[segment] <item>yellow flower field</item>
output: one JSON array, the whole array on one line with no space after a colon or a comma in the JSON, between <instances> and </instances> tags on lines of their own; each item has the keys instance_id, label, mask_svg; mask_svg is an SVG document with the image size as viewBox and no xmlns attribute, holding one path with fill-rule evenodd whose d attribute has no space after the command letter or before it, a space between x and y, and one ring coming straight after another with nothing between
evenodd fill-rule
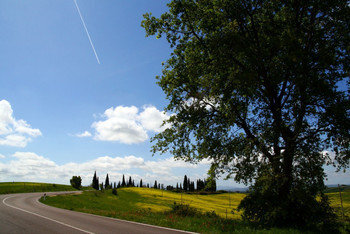
<instances>
[{"instance_id":1,"label":"yellow flower field","mask_svg":"<svg viewBox=\"0 0 350 234\"><path fill-rule=\"evenodd\" d=\"M203 195L180 193L169 192L156 189L140 188L123 188L123 190L136 192L146 198L142 201L135 204L139 207L147 209L150 208L153 212L170 210L170 205L174 203L184 203L196 208L204 212L208 212L215 211L219 215L224 218L229 218L240 219L240 212L235 211L234 215L231 212L233 208L234 210L245 196L245 194L237 193L227 193L219 194Z\"/></svg>"}]
</instances>

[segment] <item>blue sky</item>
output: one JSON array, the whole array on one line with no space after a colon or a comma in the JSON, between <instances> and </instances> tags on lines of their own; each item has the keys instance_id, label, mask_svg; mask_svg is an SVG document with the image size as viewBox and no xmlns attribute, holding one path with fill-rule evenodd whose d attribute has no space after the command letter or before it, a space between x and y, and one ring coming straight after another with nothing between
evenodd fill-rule
<instances>
[{"instance_id":1,"label":"blue sky","mask_svg":"<svg viewBox=\"0 0 350 234\"><path fill-rule=\"evenodd\" d=\"M151 156L149 138L161 129L155 125L169 114L161 113L167 102L163 93L156 83L155 76L161 74L161 63L167 59L171 51L169 46L165 40L145 37L144 29L140 26L143 13L152 12L156 17L167 10L166 1L152 0L113 1L99 0L77 0L97 53L101 63L98 64L79 16L73 0L33 0L29 1L11 0L1 0L0 5L0 56L1 60L0 79L0 109L4 115L0 119L0 153L0 181L26 181L30 180L50 182L69 183L69 178L76 172L82 175L84 184L88 184L95 169L103 179L107 172L112 175L112 181L120 180L122 174L132 175L135 179L142 178L152 184L155 178L162 183L171 184L182 180L184 173L193 179L204 177L208 168L208 161L196 166L180 162L173 162L170 154ZM330 183L344 183L350 179L347 174L335 174L330 177ZM232 180L226 181L219 180L218 185L240 187ZM1 120L3 125L11 130L10 132L1 131ZM86 137L77 137L86 131ZM14 137L6 140L9 135Z\"/></svg>"}]
</instances>

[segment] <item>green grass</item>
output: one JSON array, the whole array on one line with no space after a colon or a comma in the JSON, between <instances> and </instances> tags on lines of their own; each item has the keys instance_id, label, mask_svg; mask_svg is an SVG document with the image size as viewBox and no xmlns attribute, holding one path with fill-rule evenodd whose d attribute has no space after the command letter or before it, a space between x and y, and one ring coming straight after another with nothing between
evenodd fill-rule
<instances>
[{"instance_id":1,"label":"green grass","mask_svg":"<svg viewBox=\"0 0 350 234\"><path fill-rule=\"evenodd\" d=\"M181 203L181 194L153 189L141 188L123 188L118 190L118 196L113 195L110 190L102 192L98 191L89 191L79 195L64 195L48 197L43 203L61 208L111 217L178 229L204 233L272 233L300 233L296 230L273 229L269 230L255 230L243 223L239 218L238 214L233 215L229 212L238 206L239 201L246 195L238 193L206 195L186 194L182 194L182 202L201 211L193 217L188 216L184 217L170 213L171 207L174 202ZM218 216L212 216L205 213L209 211L214 211ZM226 207L228 213L228 217L226 220Z\"/></svg>"},{"instance_id":2,"label":"green grass","mask_svg":"<svg viewBox=\"0 0 350 234\"><path fill-rule=\"evenodd\" d=\"M235 210L240 202L245 196L245 194L239 193L228 193L204 195L194 194L184 194L154 189L142 188L123 188L118 190L118 196L113 195L110 190L102 192L98 191L93 191L85 192L80 195L65 195L48 197L46 201L41 201L46 204L66 209L106 216L172 228L204 233L224 233L228 232L243 233L299 233L299 230L272 229L270 230L255 230L242 222L240 218L241 213ZM42 183L20 182L6 182L0 184L0 194L35 192L66 191L72 191L77 190L68 185ZM342 212L338 188L330 188L327 192L331 205L340 219L350 228L350 186L343 186L341 189L342 193L344 216ZM199 210L198 214L192 217L184 217L170 213L173 202L187 204ZM208 214L214 211L218 215L213 217ZM85 190L90 188L82 188ZM234 209L234 213L230 212Z\"/></svg>"},{"instance_id":3,"label":"green grass","mask_svg":"<svg viewBox=\"0 0 350 234\"><path fill-rule=\"evenodd\" d=\"M340 196L339 192L327 193L330 202L336 213L340 219L343 219L349 224L350 224L350 190L347 190L349 191L342 192L342 197L344 214L344 218L343 218L342 211Z\"/></svg>"},{"instance_id":4,"label":"green grass","mask_svg":"<svg viewBox=\"0 0 350 234\"><path fill-rule=\"evenodd\" d=\"M72 191L77 190L72 187L72 186L68 185L54 184L42 183L22 182L1 182L0 185L0 194L22 193L37 192L42 192L63 191Z\"/></svg>"}]
</instances>

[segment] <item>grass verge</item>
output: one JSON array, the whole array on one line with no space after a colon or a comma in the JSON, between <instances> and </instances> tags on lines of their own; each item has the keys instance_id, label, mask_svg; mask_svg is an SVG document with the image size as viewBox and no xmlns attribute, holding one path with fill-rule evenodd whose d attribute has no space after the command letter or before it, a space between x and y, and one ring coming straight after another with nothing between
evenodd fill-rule
<instances>
[{"instance_id":1,"label":"grass verge","mask_svg":"<svg viewBox=\"0 0 350 234\"><path fill-rule=\"evenodd\" d=\"M118 190L118 195L113 195L111 190L103 191L89 191L79 195L76 194L48 197L43 203L57 207L77 211L138 222L201 233L272 233L300 233L296 230L275 229L267 230L256 230L250 227L237 218L233 218L238 214L233 214L231 217L226 219L226 208L224 214L219 213L222 211L225 204L230 205L231 201L231 209L236 207L243 194L224 194L206 195L182 194L182 203L181 202L181 194L152 189L142 188L123 188ZM180 214L172 209L175 201L177 204L188 204L196 211L192 211L185 216Z\"/></svg>"},{"instance_id":2,"label":"grass verge","mask_svg":"<svg viewBox=\"0 0 350 234\"><path fill-rule=\"evenodd\" d=\"M75 191L76 189L69 185L54 184L42 183L22 182L1 182L0 185L0 194L22 193L37 192L45 192L64 191Z\"/></svg>"}]
</instances>

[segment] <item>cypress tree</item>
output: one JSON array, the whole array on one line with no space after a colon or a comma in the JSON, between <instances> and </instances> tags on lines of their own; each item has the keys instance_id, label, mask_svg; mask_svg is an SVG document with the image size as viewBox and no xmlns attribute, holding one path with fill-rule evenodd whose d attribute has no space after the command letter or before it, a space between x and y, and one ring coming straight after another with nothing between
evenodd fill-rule
<instances>
[{"instance_id":1,"label":"cypress tree","mask_svg":"<svg viewBox=\"0 0 350 234\"><path fill-rule=\"evenodd\" d=\"M119 180L117 187L118 188L122 187L121 186L121 182Z\"/></svg>"},{"instance_id":2,"label":"cypress tree","mask_svg":"<svg viewBox=\"0 0 350 234\"><path fill-rule=\"evenodd\" d=\"M109 189L110 187L110 185L108 173L107 173L105 181L105 189Z\"/></svg>"},{"instance_id":3,"label":"cypress tree","mask_svg":"<svg viewBox=\"0 0 350 234\"><path fill-rule=\"evenodd\" d=\"M179 189L178 182L176 185L176 190L178 190Z\"/></svg>"},{"instance_id":4,"label":"cypress tree","mask_svg":"<svg viewBox=\"0 0 350 234\"><path fill-rule=\"evenodd\" d=\"M92 182L92 186L94 189L99 190L99 180L96 174L96 171L95 171Z\"/></svg>"},{"instance_id":5,"label":"cypress tree","mask_svg":"<svg viewBox=\"0 0 350 234\"><path fill-rule=\"evenodd\" d=\"M125 187L126 185L125 181L125 177L123 173L123 175L121 187Z\"/></svg>"},{"instance_id":6,"label":"cypress tree","mask_svg":"<svg viewBox=\"0 0 350 234\"><path fill-rule=\"evenodd\" d=\"M157 189L158 188L157 183L157 181L155 179L154 188Z\"/></svg>"},{"instance_id":7,"label":"cypress tree","mask_svg":"<svg viewBox=\"0 0 350 234\"><path fill-rule=\"evenodd\" d=\"M195 191L195 184L193 180L190 185L190 191L193 192Z\"/></svg>"},{"instance_id":8,"label":"cypress tree","mask_svg":"<svg viewBox=\"0 0 350 234\"><path fill-rule=\"evenodd\" d=\"M140 187L143 187L142 178L140 181Z\"/></svg>"},{"instance_id":9,"label":"cypress tree","mask_svg":"<svg viewBox=\"0 0 350 234\"><path fill-rule=\"evenodd\" d=\"M185 190L186 191L188 187L188 183L187 185L188 181L186 174L184 177L183 186L183 190Z\"/></svg>"},{"instance_id":10,"label":"cypress tree","mask_svg":"<svg viewBox=\"0 0 350 234\"><path fill-rule=\"evenodd\" d=\"M204 189L205 187L205 185L204 180L200 179L198 179L197 182L197 191L200 191Z\"/></svg>"},{"instance_id":11,"label":"cypress tree","mask_svg":"<svg viewBox=\"0 0 350 234\"><path fill-rule=\"evenodd\" d=\"M128 186L130 186L131 188L132 184L132 179L130 175L129 177Z\"/></svg>"}]
</instances>

